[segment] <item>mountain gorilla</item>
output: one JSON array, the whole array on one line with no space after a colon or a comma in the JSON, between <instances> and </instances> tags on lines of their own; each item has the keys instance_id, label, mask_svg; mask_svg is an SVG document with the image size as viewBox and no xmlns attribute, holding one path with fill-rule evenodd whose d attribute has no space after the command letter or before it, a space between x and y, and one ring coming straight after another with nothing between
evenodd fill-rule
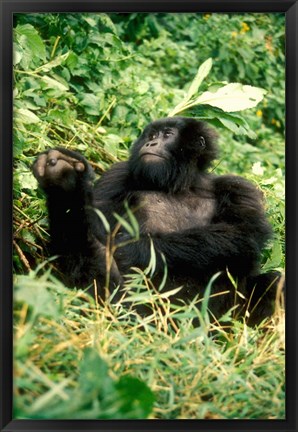
<instances>
[{"instance_id":1,"label":"mountain gorilla","mask_svg":"<svg viewBox=\"0 0 298 432\"><path fill-rule=\"evenodd\" d=\"M276 272L259 275L258 268L261 251L273 233L265 217L261 192L243 178L232 175L216 176L207 172L210 163L217 156L216 133L203 122L190 118L174 117L155 121L148 125L132 147L129 161L114 164L94 185L94 173L85 158L76 152L61 148L51 149L40 154L33 166L33 173L46 194L49 216L52 254L59 255L59 264L68 284L85 287L97 280L99 294L104 298L106 290L104 284L106 273L107 242L108 238L104 224L94 209L99 209L105 217L113 231L118 223L117 214L125 218L128 206L134 213L139 225L139 238L133 240L124 226L120 226L116 235L109 239L116 246L109 271L110 275L110 288L123 283L122 276L129 272L131 267L147 268L150 258L151 241L156 251L156 281L160 280L163 272L165 258L169 275L164 291L182 285L181 291L172 298L174 302L191 300L198 294L202 297L209 280L217 272L222 272L213 285L209 307L214 316L219 317L236 303L238 315L243 315L247 307L254 312L250 318L252 323L258 322L273 311L273 306L280 275ZM236 294L230 275L236 280L240 296Z\"/></svg>"}]
</instances>

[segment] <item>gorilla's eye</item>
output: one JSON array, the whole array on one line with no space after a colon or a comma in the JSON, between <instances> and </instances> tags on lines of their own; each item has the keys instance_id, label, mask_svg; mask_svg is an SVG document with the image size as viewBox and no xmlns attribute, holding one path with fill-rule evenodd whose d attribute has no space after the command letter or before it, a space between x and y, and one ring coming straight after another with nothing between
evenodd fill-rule
<instances>
[{"instance_id":1,"label":"gorilla's eye","mask_svg":"<svg viewBox=\"0 0 298 432\"><path fill-rule=\"evenodd\" d=\"M163 131L164 138L165 136L166 138L172 135L173 135L173 131L171 129L167 129Z\"/></svg>"},{"instance_id":2,"label":"gorilla's eye","mask_svg":"<svg viewBox=\"0 0 298 432\"><path fill-rule=\"evenodd\" d=\"M205 145L205 138L202 136L200 136L199 139L199 144L201 147L205 147L206 143Z\"/></svg>"}]
</instances>

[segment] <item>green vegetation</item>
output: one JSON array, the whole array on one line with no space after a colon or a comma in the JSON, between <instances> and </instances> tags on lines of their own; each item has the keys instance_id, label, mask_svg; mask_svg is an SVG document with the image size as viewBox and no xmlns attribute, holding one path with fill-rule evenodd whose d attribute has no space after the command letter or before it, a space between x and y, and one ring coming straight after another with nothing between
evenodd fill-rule
<instances>
[{"instance_id":1,"label":"green vegetation","mask_svg":"<svg viewBox=\"0 0 298 432\"><path fill-rule=\"evenodd\" d=\"M203 118L215 125L220 133L221 156L211 169L218 174L231 172L245 176L263 190L275 236L263 254L263 269L284 269L284 27L284 16L280 14L18 14L15 18L14 49L14 109L14 224L15 324L15 418L69 418L256 419L285 418L284 381L284 311L282 298L277 299L275 316L255 328L249 328L244 321L231 323L228 315L214 323L208 313L208 289L203 300L204 306L200 314L194 305L173 306L168 296L161 296L152 286L147 274L137 271L133 282L141 292L132 295L132 303L149 302L153 314L144 319L125 305L100 304L84 291L64 286L54 276L55 260L48 259L47 248L48 239L45 203L30 170L35 155L46 148L60 145L83 152L99 175L116 161L126 159L130 145L149 121L177 113ZM209 91L220 97L222 87L228 88L229 103L210 105ZM249 91L249 99L255 99L250 109L247 101L240 106L244 89ZM232 90L238 92L237 101L232 103ZM192 319L199 319L200 327L193 328Z\"/></svg>"}]
</instances>

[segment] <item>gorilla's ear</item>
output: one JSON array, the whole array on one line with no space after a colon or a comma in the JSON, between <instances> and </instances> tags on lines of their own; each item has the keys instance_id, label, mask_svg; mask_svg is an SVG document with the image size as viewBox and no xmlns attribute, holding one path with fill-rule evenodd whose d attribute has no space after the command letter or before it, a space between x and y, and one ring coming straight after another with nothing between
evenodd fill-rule
<instances>
[{"instance_id":1,"label":"gorilla's ear","mask_svg":"<svg viewBox=\"0 0 298 432\"><path fill-rule=\"evenodd\" d=\"M210 164L213 160L217 158L218 154L218 148L217 144L218 138L218 134L216 130L210 126L205 122L193 119L186 125L184 133L185 133L185 140L187 144L193 155L197 155L198 159L198 168L201 170L205 170Z\"/></svg>"},{"instance_id":2,"label":"gorilla's ear","mask_svg":"<svg viewBox=\"0 0 298 432\"><path fill-rule=\"evenodd\" d=\"M206 146L206 141L204 137L205 136L200 135L198 139L199 146L202 148L205 148Z\"/></svg>"},{"instance_id":3,"label":"gorilla's ear","mask_svg":"<svg viewBox=\"0 0 298 432\"><path fill-rule=\"evenodd\" d=\"M182 132L184 140L192 145L194 150L198 149L201 150L205 148L215 148L218 138L218 133L211 127L205 122L199 120L193 119L188 119L184 127Z\"/></svg>"}]
</instances>

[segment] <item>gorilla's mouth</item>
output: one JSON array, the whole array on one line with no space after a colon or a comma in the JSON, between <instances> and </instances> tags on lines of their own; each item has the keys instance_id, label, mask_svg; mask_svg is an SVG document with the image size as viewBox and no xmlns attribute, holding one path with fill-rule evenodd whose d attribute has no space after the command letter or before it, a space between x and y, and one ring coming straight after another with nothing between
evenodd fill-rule
<instances>
[{"instance_id":1,"label":"gorilla's mouth","mask_svg":"<svg viewBox=\"0 0 298 432\"><path fill-rule=\"evenodd\" d=\"M145 152L140 155L141 158L144 158L148 160L152 159L156 159L156 158L165 160L166 158L162 155L155 153L149 152Z\"/></svg>"}]
</instances>

